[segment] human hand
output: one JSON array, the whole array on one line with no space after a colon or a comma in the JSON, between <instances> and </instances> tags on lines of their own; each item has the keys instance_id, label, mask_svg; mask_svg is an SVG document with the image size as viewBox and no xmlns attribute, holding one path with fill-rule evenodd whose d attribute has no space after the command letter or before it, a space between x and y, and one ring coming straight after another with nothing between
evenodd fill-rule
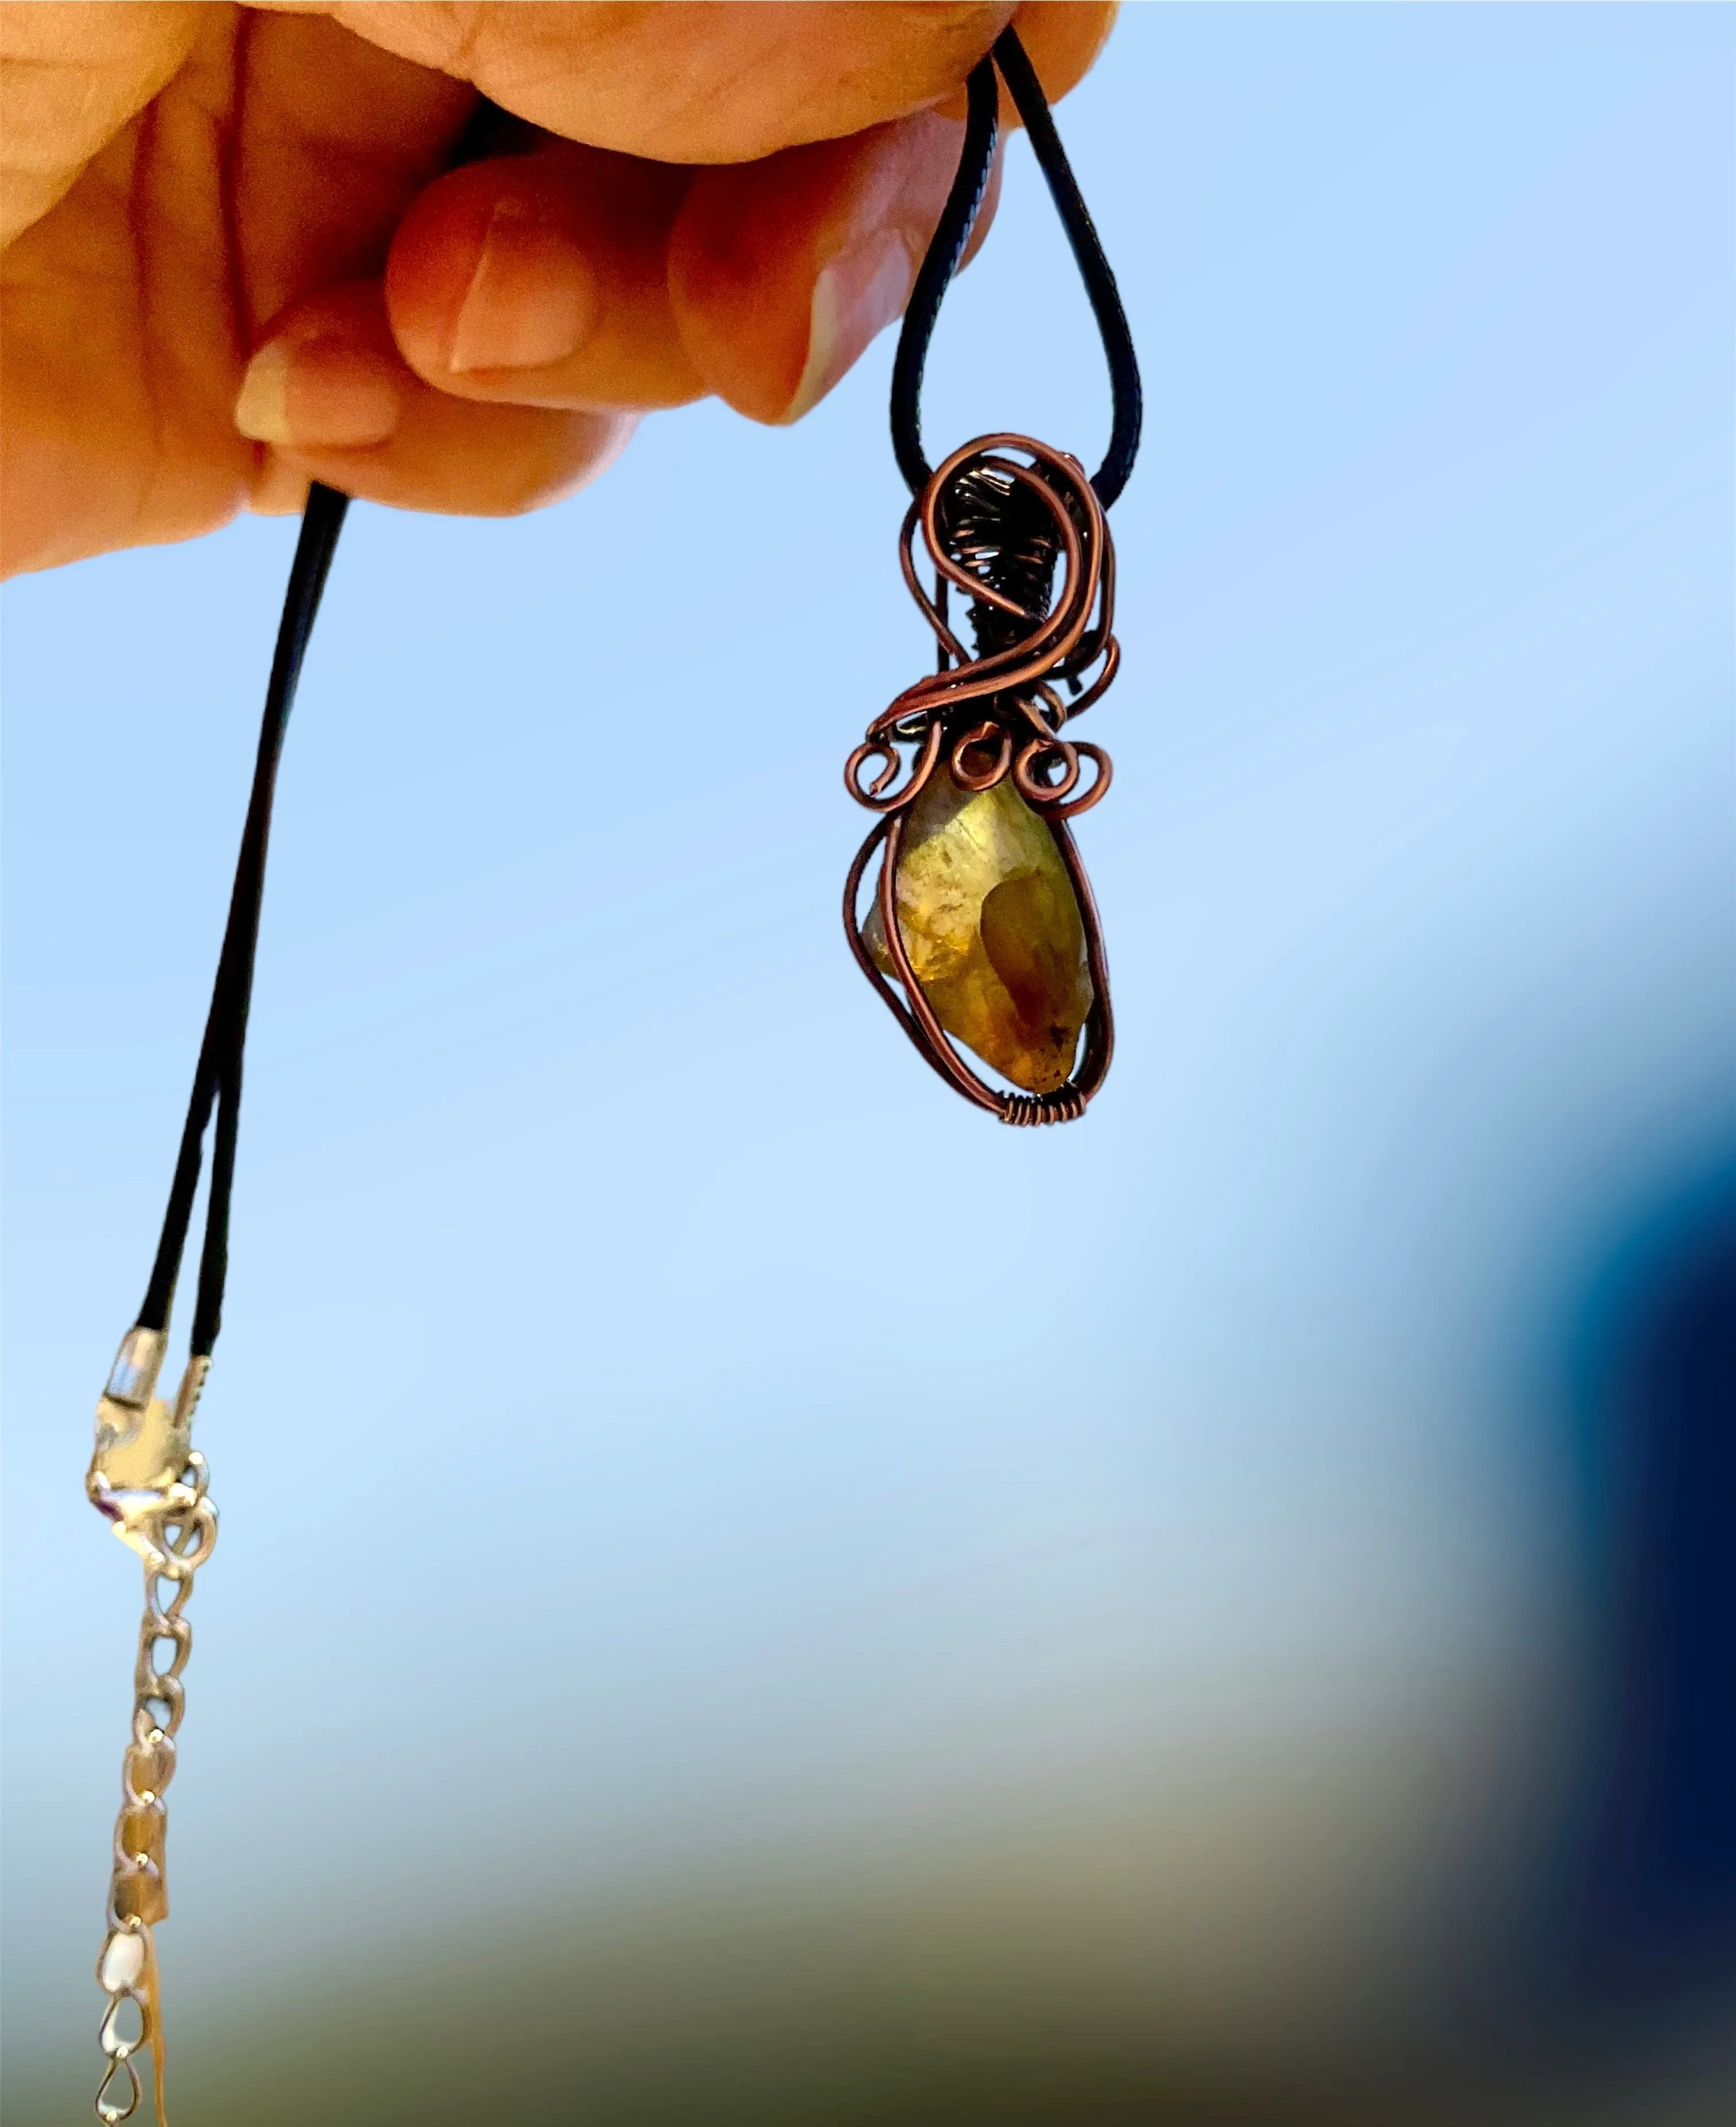
<instances>
[{"instance_id":1,"label":"human hand","mask_svg":"<svg viewBox=\"0 0 1736 2127\"><path fill-rule=\"evenodd\" d=\"M0 5L6 116L0 154L0 567L7 573L211 530L242 509L297 509L310 478L404 508L494 515L533 508L597 475L620 450L637 413L714 393L756 420L793 420L826 392L903 305L958 161L963 78L1013 17L1052 97L1083 74L1109 31L1113 0L1035 0L1035 4L425 4L201 5L162 0L77 5ZM470 128L485 97L511 116L480 143Z\"/></svg>"}]
</instances>

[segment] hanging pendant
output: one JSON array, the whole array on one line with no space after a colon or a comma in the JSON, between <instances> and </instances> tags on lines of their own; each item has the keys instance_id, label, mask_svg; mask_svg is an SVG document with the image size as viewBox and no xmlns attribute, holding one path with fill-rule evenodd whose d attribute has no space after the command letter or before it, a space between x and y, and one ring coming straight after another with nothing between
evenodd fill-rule
<instances>
[{"instance_id":1,"label":"hanging pendant","mask_svg":"<svg viewBox=\"0 0 1736 2127\"><path fill-rule=\"evenodd\" d=\"M1076 1120L1104 1082L1114 1047L1107 963L1094 897L1067 823L1106 794L1112 770L1106 753L1068 732L1114 680L1120 657L1113 631L1114 563L1105 509L1123 486L1138 447L1141 408L1138 367L1119 295L1027 57L1010 30L971 76L966 137L958 175L915 287L895 360L892 415L895 452L915 496L900 535L902 573L937 640L938 670L908 687L869 727L845 765L846 788L877 819L849 870L844 898L845 933L859 964L929 1065L966 1097L1013 1125ZM1017 102L1079 263L1109 359L1115 411L1109 452L1094 480L1075 457L1016 433L979 437L929 471L920 448L918 410L923 367L939 309L980 208L997 132L997 67ZM949 623L954 594L967 601L968 647ZM919 532L935 586L926 590L915 554Z\"/></svg>"},{"instance_id":2,"label":"hanging pendant","mask_svg":"<svg viewBox=\"0 0 1736 2127\"><path fill-rule=\"evenodd\" d=\"M906 579L938 638L942 668L906 689L870 727L845 767L851 794L880 817L861 847L846 885L845 923L856 958L926 1059L966 1097L1013 1124L1076 1119L1102 1082L1114 1045L1107 967L1093 896L1067 822L1106 793L1111 765L1101 748L1070 738L1067 727L1104 693L1119 663L1113 632L1113 558L1105 513L1078 462L1024 437L985 437L955 452L930 477L907 514L901 542ZM948 589L968 596L972 653L948 625ZM919 529L941 590L930 597L918 574L911 545ZM1011 1084L992 1086L960 1052L960 1045ZM877 855L872 901L861 911L862 888Z\"/></svg>"}]
</instances>

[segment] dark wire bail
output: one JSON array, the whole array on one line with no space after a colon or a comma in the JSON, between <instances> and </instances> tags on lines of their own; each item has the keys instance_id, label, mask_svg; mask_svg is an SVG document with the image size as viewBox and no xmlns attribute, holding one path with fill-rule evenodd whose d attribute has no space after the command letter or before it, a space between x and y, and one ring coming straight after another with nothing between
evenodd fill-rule
<instances>
[{"instance_id":1,"label":"dark wire bail","mask_svg":"<svg viewBox=\"0 0 1736 2127\"><path fill-rule=\"evenodd\" d=\"M1022 120L1069 241L1099 328L1110 376L1113 414L1109 446L1091 485L1105 509L1120 496L1137 457L1142 420L1142 391L1135 348L1115 279L1062 146L1042 87L1015 29L1007 28L967 78L967 120L960 161L941 219L920 269L900 335L894 363L890 409L892 443L899 468L913 495L923 490L932 475L920 443L920 396L927 354L944 298L980 211L993 160L998 131L997 67Z\"/></svg>"}]
</instances>

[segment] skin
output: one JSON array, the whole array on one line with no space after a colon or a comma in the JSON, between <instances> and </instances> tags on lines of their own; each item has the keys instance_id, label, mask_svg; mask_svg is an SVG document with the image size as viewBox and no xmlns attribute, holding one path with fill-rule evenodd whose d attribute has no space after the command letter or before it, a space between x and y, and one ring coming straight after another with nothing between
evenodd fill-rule
<instances>
[{"instance_id":1,"label":"skin","mask_svg":"<svg viewBox=\"0 0 1736 2127\"><path fill-rule=\"evenodd\" d=\"M7 574L213 530L242 509L296 509L311 477L406 509L495 515L536 508L598 475L618 453L640 413L714 394L758 421L799 419L901 310L958 161L964 76L1013 19L1051 97L1064 94L1096 57L1114 12L1098 0L1037 0L1037 5L764 4L207 5L8 3L0 21L0 568Z\"/></svg>"}]
</instances>

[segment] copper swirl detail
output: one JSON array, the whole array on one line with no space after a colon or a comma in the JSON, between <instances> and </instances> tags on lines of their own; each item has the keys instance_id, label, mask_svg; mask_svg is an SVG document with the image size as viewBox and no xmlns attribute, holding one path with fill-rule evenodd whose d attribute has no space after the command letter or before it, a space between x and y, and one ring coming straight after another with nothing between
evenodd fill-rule
<instances>
[{"instance_id":1,"label":"copper swirl detail","mask_svg":"<svg viewBox=\"0 0 1736 2127\"><path fill-rule=\"evenodd\" d=\"M846 789L877 817L850 866L844 900L844 923L854 958L924 1058L958 1092L1011 1125L1076 1120L1102 1084L1112 1057L1113 1027L1105 952L1092 892L1067 823L1107 793L1113 768L1102 748L1068 737L1068 727L1100 698L1116 675L1120 655L1113 632L1114 553L1104 509L1080 462L1024 435L999 432L965 444L939 465L913 500L900 533L903 576L938 640L939 668L906 689L869 726L844 766ZM964 791L985 792L1006 779L1050 831L1077 899L1094 996L1075 1064L1065 1085L1038 1095L997 1087L978 1073L941 1026L913 970L896 914L895 885L908 810L936 773L948 773ZM863 882L877 853L876 893L887 953L899 988L875 964L858 921ZM950 622L953 593L967 599L976 653L967 649ZM917 531L935 574L932 595L917 573Z\"/></svg>"}]
</instances>

